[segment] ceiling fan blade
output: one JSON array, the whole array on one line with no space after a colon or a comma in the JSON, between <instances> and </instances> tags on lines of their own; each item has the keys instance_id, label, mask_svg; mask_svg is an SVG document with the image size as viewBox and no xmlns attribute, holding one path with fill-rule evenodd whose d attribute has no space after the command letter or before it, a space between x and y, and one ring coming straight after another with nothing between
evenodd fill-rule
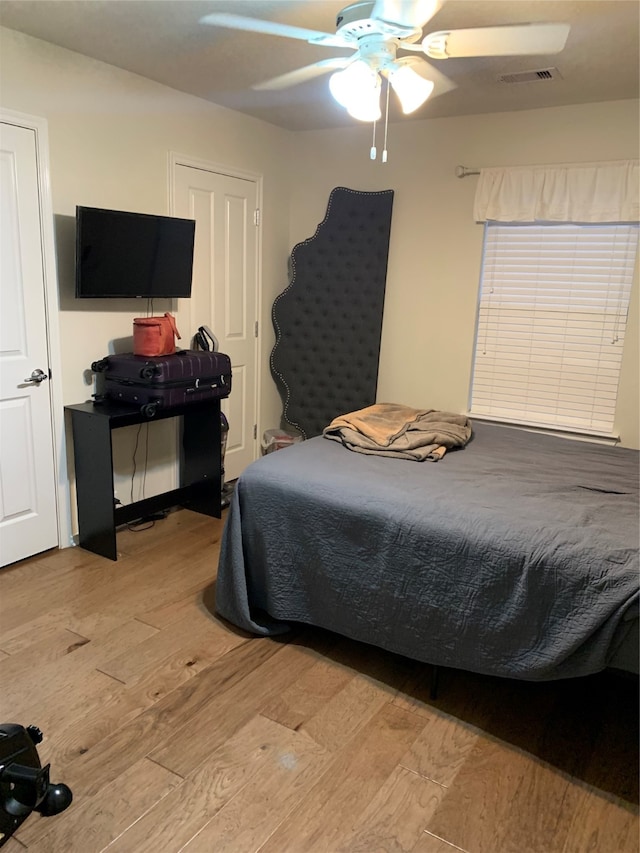
<instances>
[{"instance_id":1,"label":"ceiling fan blade","mask_svg":"<svg viewBox=\"0 0 640 853\"><path fill-rule=\"evenodd\" d=\"M419 57L404 57L396 61L396 63L409 65L412 69L422 76L434 83L434 90L430 97L432 99L447 92L457 88L457 84L452 80L441 72L430 63Z\"/></svg>"},{"instance_id":2,"label":"ceiling fan blade","mask_svg":"<svg viewBox=\"0 0 640 853\"><path fill-rule=\"evenodd\" d=\"M559 53L564 47L570 30L569 24L557 23L511 25L453 30L449 32L432 33L425 37L422 43L425 54L434 59L461 57L534 55Z\"/></svg>"},{"instance_id":3,"label":"ceiling fan blade","mask_svg":"<svg viewBox=\"0 0 640 853\"><path fill-rule=\"evenodd\" d=\"M278 22L252 18L240 15L221 13L213 13L200 18L199 23L209 25L255 32L303 40L311 43L332 46L349 46L343 37L314 30L292 26Z\"/></svg>"},{"instance_id":4,"label":"ceiling fan blade","mask_svg":"<svg viewBox=\"0 0 640 853\"><path fill-rule=\"evenodd\" d=\"M421 28L433 17L443 4L445 0L376 0L371 14L372 18L411 27Z\"/></svg>"},{"instance_id":5,"label":"ceiling fan blade","mask_svg":"<svg viewBox=\"0 0 640 853\"><path fill-rule=\"evenodd\" d=\"M300 84L316 77L334 70L338 70L346 67L352 61L352 57L338 57L319 61L315 63L278 76L252 86L253 90L277 90Z\"/></svg>"}]
</instances>

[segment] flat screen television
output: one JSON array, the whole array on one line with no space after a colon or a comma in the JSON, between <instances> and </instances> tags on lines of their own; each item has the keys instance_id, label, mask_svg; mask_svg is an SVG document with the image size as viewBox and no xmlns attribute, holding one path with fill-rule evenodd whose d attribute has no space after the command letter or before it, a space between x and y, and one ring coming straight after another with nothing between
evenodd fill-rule
<instances>
[{"instance_id":1,"label":"flat screen television","mask_svg":"<svg viewBox=\"0 0 640 853\"><path fill-rule=\"evenodd\" d=\"M76 211L76 298L186 298L191 296L195 226L195 220L77 206Z\"/></svg>"}]
</instances>

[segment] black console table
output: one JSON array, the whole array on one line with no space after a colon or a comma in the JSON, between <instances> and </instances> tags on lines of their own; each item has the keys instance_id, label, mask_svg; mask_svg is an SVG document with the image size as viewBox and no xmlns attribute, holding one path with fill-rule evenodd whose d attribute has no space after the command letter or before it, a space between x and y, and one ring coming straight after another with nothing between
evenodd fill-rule
<instances>
[{"instance_id":1,"label":"black console table","mask_svg":"<svg viewBox=\"0 0 640 853\"><path fill-rule=\"evenodd\" d=\"M173 506L182 506L213 517L221 518L221 432L220 401L216 399L158 411L153 420L177 417L182 418L180 464L181 480L180 488L123 506L115 506L114 494L111 431L117 428L149 422L140 412L140 407L120 404L107 400L97 403L89 402L64 407L71 417L73 435L80 547L117 561L116 527Z\"/></svg>"}]
</instances>

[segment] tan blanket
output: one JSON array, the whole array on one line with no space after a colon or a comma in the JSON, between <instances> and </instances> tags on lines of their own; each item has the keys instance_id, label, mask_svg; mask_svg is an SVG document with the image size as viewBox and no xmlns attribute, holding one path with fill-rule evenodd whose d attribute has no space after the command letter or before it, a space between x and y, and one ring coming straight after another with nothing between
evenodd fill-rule
<instances>
[{"instance_id":1,"label":"tan blanket","mask_svg":"<svg viewBox=\"0 0 640 853\"><path fill-rule=\"evenodd\" d=\"M421 461L439 461L448 449L465 446L472 434L471 423L466 416L432 409L420 410L398 404L380 403L335 418L323 431L324 437L339 441L349 449L358 452Z\"/></svg>"}]
</instances>

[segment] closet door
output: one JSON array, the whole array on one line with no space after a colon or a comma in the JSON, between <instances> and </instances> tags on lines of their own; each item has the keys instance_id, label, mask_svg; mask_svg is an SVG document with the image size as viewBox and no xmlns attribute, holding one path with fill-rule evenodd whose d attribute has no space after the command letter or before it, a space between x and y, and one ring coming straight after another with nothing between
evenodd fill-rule
<instances>
[{"instance_id":1,"label":"closet door","mask_svg":"<svg viewBox=\"0 0 640 853\"><path fill-rule=\"evenodd\" d=\"M234 481L257 456L257 406L258 384L257 361L258 330L257 326L258 194L256 181L215 172L178 163L175 168L175 215L196 219L193 287L189 307L192 330L203 324L209 326L219 341L220 350L230 355L232 367L232 390L229 398L223 400L221 407L229 422L225 462L225 481Z\"/></svg>"},{"instance_id":2,"label":"closet door","mask_svg":"<svg viewBox=\"0 0 640 853\"><path fill-rule=\"evenodd\" d=\"M0 126L0 506L0 565L4 566L58 545L58 530L45 297L43 234L37 162L36 134L33 129L2 122Z\"/></svg>"}]
</instances>

